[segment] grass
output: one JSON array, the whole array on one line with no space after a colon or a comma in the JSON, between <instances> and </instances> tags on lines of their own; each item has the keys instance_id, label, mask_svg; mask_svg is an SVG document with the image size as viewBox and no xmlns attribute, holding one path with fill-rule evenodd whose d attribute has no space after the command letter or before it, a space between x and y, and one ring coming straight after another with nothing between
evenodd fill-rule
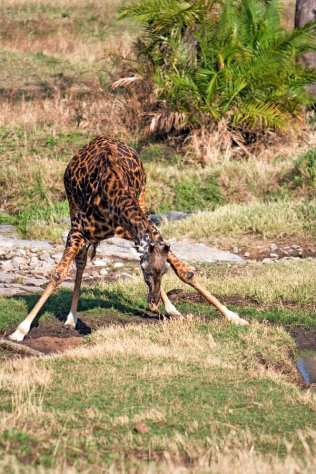
<instances>
[{"instance_id":1,"label":"grass","mask_svg":"<svg viewBox=\"0 0 316 474\"><path fill-rule=\"evenodd\" d=\"M92 472L230 473L243 474L295 472L305 474L315 472L315 394L299 389L294 359L296 347L287 331L299 326L307 330L315 327L315 281L313 260L292 261L269 265L261 264L200 266L200 279L230 307L252 323L249 327L232 326L221 319L215 309L206 305L178 280L169 274L165 282L166 290L179 288L186 291L175 304L188 317L178 321L147 320L144 316L146 288L138 272L132 279L83 288L79 306L80 317L92 330L79 348L46 358L13 359L12 354L0 352L0 471L21 474ZM62 184L63 172L73 153L97 134L111 134L122 137L141 151L148 178L147 200L150 211L181 210L205 211L176 224L163 226L162 232L165 237L192 238L222 245L239 243L241 239L315 239L314 149L305 154L297 148L281 146L273 156L233 160L210 150L210 163L202 169L162 143L147 143L140 148L139 136L128 133L122 119L122 102L106 91L109 69L98 59L109 53L119 56L128 52L135 28L113 21L119 1L109 2L74 0L4 0L0 7L0 63L4 72L0 82L0 221L15 224L22 236L59 241L68 212ZM61 289L50 298L41 314L38 331L58 331L70 307L72 293ZM37 295L0 299L0 332L5 332L17 325L36 303ZM137 423L145 423L149 432L135 432Z\"/></svg>"},{"instance_id":2,"label":"grass","mask_svg":"<svg viewBox=\"0 0 316 474\"><path fill-rule=\"evenodd\" d=\"M281 329L258 324L248 327L231 326L219 321L195 315L184 320L147 325L113 326L93 332L83 347L46 359L31 359L5 362L0 377L2 414L0 428L0 449L11 454L10 466L18 466L18 471L32 472L31 464L45 469L64 469L68 466L74 466L75 470L89 472L93 469L108 469L115 466L117 470L146 469L153 463L152 469L173 472L181 467L190 472L199 472L224 462L223 453L239 456L243 453L247 460L253 452L253 459L267 464L272 473L272 460L283 466L290 461L302 466L298 472L304 472L304 463L313 463L314 397L312 393L302 392L293 383L297 376L290 354L294 348L292 339ZM131 298L140 293L133 283L124 288L125 298ZM137 433L134 426L144 422L149 433ZM124 291L121 283L115 291Z\"/></svg>"},{"instance_id":3,"label":"grass","mask_svg":"<svg viewBox=\"0 0 316 474\"><path fill-rule=\"evenodd\" d=\"M282 238L286 237L307 238L314 239L316 228L315 201L305 201L292 201L256 202L248 204L231 204L219 207L212 212L201 212L186 219L180 222L165 225L162 231L165 236L172 237L182 237L198 239L202 239L211 243L222 236L234 239L246 235L255 235L265 238Z\"/></svg>"}]
</instances>

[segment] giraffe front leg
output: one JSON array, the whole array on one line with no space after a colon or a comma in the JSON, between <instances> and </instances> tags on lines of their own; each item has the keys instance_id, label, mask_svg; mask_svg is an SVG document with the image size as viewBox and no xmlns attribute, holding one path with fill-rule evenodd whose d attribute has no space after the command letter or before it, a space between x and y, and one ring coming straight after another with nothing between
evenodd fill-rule
<instances>
[{"instance_id":1,"label":"giraffe front leg","mask_svg":"<svg viewBox=\"0 0 316 474\"><path fill-rule=\"evenodd\" d=\"M166 312L169 316L176 317L177 317L181 316L181 314L173 304L172 304L163 288L161 288L161 298L163 302Z\"/></svg>"},{"instance_id":2,"label":"giraffe front leg","mask_svg":"<svg viewBox=\"0 0 316 474\"><path fill-rule=\"evenodd\" d=\"M63 326L75 329L78 320L77 311L78 304L83 273L86 265L87 260L88 250L85 245L79 252L75 258L77 270L76 269L76 274L74 290L72 302L70 311Z\"/></svg>"},{"instance_id":3,"label":"giraffe front leg","mask_svg":"<svg viewBox=\"0 0 316 474\"><path fill-rule=\"evenodd\" d=\"M14 333L9 336L10 339L16 341L21 342L28 333L35 318L42 307L52 293L62 282L67 276L70 264L80 249L84 244L84 239L78 231L71 230L68 235L66 246L62 258L60 262L51 274L51 280L43 294L32 310L25 319L18 327Z\"/></svg>"},{"instance_id":4,"label":"giraffe front leg","mask_svg":"<svg viewBox=\"0 0 316 474\"><path fill-rule=\"evenodd\" d=\"M247 321L242 318L240 318L238 314L230 310L224 305L213 295L207 290L201 284L198 280L195 275L195 269L189 266L185 263L181 261L171 252L169 252L167 260L170 264L177 275L183 282L191 286L199 292L206 300L217 308L225 318L235 324L240 325L249 325L248 321Z\"/></svg>"}]
</instances>

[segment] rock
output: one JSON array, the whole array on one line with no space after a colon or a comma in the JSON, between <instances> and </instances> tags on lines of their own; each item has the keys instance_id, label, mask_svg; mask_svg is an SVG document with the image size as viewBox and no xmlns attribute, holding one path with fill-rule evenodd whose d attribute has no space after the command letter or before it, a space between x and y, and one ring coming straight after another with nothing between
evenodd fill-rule
<instances>
[{"instance_id":1,"label":"rock","mask_svg":"<svg viewBox=\"0 0 316 474\"><path fill-rule=\"evenodd\" d=\"M65 281L62 283L61 283L60 287L67 289L69 289L73 290L74 288L74 284L73 282Z\"/></svg>"},{"instance_id":2,"label":"rock","mask_svg":"<svg viewBox=\"0 0 316 474\"><path fill-rule=\"evenodd\" d=\"M4 261L0 263L0 266L3 271L10 272L14 270L13 266L10 260L6 261Z\"/></svg>"},{"instance_id":3,"label":"rock","mask_svg":"<svg viewBox=\"0 0 316 474\"><path fill-rule=\"evenodd\" d=\"M232 253L237 254L239 253L239 251L238 247L234 246L232 250Z\"/></svg>"},{"instance_id":4,"label":"rock","mask_svg":"<svg viewBox=\"0 0 316 474\"><path fill-rule=\"evenodd\" d=\"M161 214L150 214L149 217L151 221L154 225L158 225L165 220L171 221L175 221L184 219L193 214L193 212L192 212L171 211Z\"/></svg>"},{"instance_id":5,"label":"rock","mask_svg":"<svg viewBox=\"0 0 316 474\"><path fill-rule=\"evenodd\" d=\"M248 251L244 253L244 257L249 257L250 255L250 253Z\"/></svg>"},{"instance_id":6,"label":"rock","mask_svg":"<svg viewBox=\"0 0 316 474\"><path fill-rule=\"evenodd\" d=\"M295 244L294 243L291 247L293 248L291 249L297 250L301 248L299 245Z\"/></svg>"},{"instance_id":7,"label":"rock","mask_svg":"<svg viewBox=\"0 0 316 474\"><path fill-rule=\"evenodd\" d=\"M274 243L273 242L270 246L271 251L274 252L278 249L278 245L277 245Z\"/></svg>"},{"instance_id":8,"label":"rock","mask_svg":"<svg viewBox=\"0 0 316 474\"><path fill-rule=\"evenodd\" d=\"M104 276L108 274L109 273L107 269L106 268L102 268L99 273L100 275Z\"/></svg>"},{"instance_id":9,"label":"rock","mask_svg":"<svg viewBox=\"0 0 316 474\"><path fill-rule=\"evenodd\" d=\"M34 250L50 249L52 245L47 241L27 240L19 239L4 237L0 235L0 248L10 249L14 249L18 248Z\"/></svg>"},{"instance_id":10,"label":"rock","mask_svg":"<svg viewBox=\"0 0 316 474\"><path fill-rule=\"evenodd\" d=\"M132 278L132 275L130 273L124 272L120 274L120 278L123 279L123 280Z\"/></svg>"},{"instance_id":11,"label":"rock","mask_svg":"<svg viewBox=\"0 0 316 474\"><path fill-rule=\"evenodd\" d=\"M24 266L25 264L25 258L21 257L14 257L11 262L12 265L15 270L20 268Z\"/></svg>"},{"instance_id":12,"label":"rock","mask_svg":"<svg viewBox=\"0 0 316 474\"><path fill-rule=\"evenodd\" d=\"M29 265L32 268L37 267L39 263L39 261L37 257L33 256L32 256L30 260Z\"/></svg>"},{"instance_id":13,"label":"rock","mask_svg":"<svg viewBox=\"0 0 316 474\"><path fill-rule=\"evenodd\" d=\"M108 265L108 261L107 259L103 259L97 258L95 259L94 259L92 263L93 263L94 266L102 266L104 267Z\"/></svg>"},{"instance_id":14,"label":"rock","mask_svg":"<svg viewBox=\"0 0 316 474\"><path fill-rule=\"evenodd\" d=\"M135 425L134 430L135 431L138 433L147 433L149 432L149 428L148 427L145 423L141 422Z\"/></svg>"},{"instance_id":15,"label":"rock","mask_svg":"<svg viewBox=\"0 0 316 474\"><path fill-rule=\"evenodd\" d=\"M233 254L229 252L219 250L201 243L197 243L193 244L182 241L170 241L171 249L177 257L186 261L195 262L204 262L208 263L225 262L241 262L244 260L241 256Z\"/></svg>"},{"instance_id":16,"label":"rock","mask_svg":"<svg viewBox=\"0 0 316 474\"><path fill-rule=\"evenodd\" d=\"M270 258L265 258L262 260L262 264L268 264L273 262L274 261Z\"/></svg>"},{"instance_id":17,"label":"rock","mask_svg":"<svg viewBox=\"0 0 316 474\"><path fill-rule=\"evenodd\" d=\"M117 262L113 264L113 268L115 268L115 269L124 267L124 264L121 262Z\"/></svg>"},{"instance_id":18,"label":"rock","mask_svg":"<svg viewBox=\"0 0 316 474\"><path fill-rule=\"evenodd\" d=\"M13 225L7 224L0 224L0 235L6 237L13 238L17 238L18 236L16 229Z\"/></svg>"},{"instance_id":19,"label":"rock","mask_svg":"<svg viewBox=\"0 0 316 474\"><path fill-rule=\"evenodd\" d=\"M26 257L27 255L27 254L26 250L22 249L16 249L15 251L15 255L22 257Z\"/></svg>"},{"instance_id":20,"label":"rock","mask_svg":"<svg viewBox=\"0 0 316 474\"><path fill-rule=\"evenodd\" d=\"M44 253L39 256L39 259L42 261L47 261L51 260L51 257L49 253L47 252Z\"/></svg>"},{"instance_id":21,"label":"rock","mask_svg":"<svg viewBox=\"0 0 316 474\"><path fill-rule=\"evenodd\" d=\"M278 258L278 254L274 253L270 253L270 257L273 258Z\"/></svg>"}]
</instances>

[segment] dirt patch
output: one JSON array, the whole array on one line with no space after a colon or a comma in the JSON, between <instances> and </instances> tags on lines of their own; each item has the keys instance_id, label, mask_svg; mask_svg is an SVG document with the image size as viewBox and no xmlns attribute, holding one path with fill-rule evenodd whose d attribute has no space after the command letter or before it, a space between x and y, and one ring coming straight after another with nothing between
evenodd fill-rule
<instances>
[{"instance_id":1,"label":"dirt patch","mask_svg":"<svg viewBox=\"0 0 316 474\"><path fill-rule=\"evenodd\" d=\"M76 347L81 344L83 338L77 337L63 337L51 336L43 336L45 337L40 337L33 339L29 339L24 342L24 345L41 352L44 354L49 354L61 352L71 348Z\"/></svg>"},{"instance_id":2,"label":"dirt patch","mask_svg":"<svg viewBox=\"0 0 316 474\"><path fill-rule=\"evenodd\" d=\"M291 335L295 340L299 349L316 349L316 329L307 329L296 327L297 328L293 328L289 331Z\"/></svg>"}]
</instances>

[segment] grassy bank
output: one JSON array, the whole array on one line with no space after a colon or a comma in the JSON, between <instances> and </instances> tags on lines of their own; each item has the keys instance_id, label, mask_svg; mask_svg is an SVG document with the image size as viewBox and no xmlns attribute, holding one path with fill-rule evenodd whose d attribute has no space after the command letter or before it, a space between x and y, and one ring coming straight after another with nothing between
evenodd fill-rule
<instances>
[{"instance_id":1,"label":"grassy bank","mask_svg":"<svg viewBox=\"0 0 316 474\"><path fill-rule=\"evenodd\" d=\"M225 323L209 306L184 296L176 304L182 312L189 315L184 320L159 322L142 318L139 313L144 307L144 285L137 275L132 281L84 289L80 305L82 321L100 328L86 338L83 346L63 354L43 359L29 359L4 362L0 378L2 415L1 420L0 449L11 454L2 460L3 468L14 468L16 472L35 472L41 468L54 472L68 472L70 464L78 471L102 470L151 472L202 472L209 470L222 473L237 462L240 472L280 472L295 464L297 472L314 472L315 424L315 394L303 391L297 386L298 376L293 360L294 342L281 326L268 326L263 320L278 321L278 324L313 327L315 308L307 305L305 310L287 309L283 304L291 298L292 305L312 304L315 287L311 262L289 262L288 266L279 264L269 268L257 265L233 267L219 266L204 269L202 277L223 298L232 294L232 287L245 298L245 305L235 307L241 315L251 320L251 327L238 327ZM0 318L3 328L23 317L35 296L2 300ZM45 327L58 311L59 316L66 314L72 295L64 290L51 298L39 323ZM166 288L184 287L172 277L167 277ZM269 307L254 306L253 296ZM294 263L297 277L293 283ZM272 289L271 280L279 283Z\"/></svg>"}]
</instances>

